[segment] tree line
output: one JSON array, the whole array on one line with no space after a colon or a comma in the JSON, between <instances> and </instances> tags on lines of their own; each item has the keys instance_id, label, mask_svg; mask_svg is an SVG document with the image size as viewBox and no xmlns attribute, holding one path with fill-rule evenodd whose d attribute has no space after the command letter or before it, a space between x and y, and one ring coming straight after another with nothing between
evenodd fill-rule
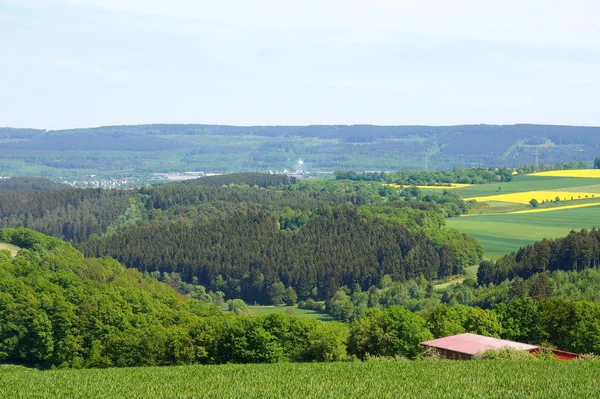
<instances>
[{"instance_id":1,"label":"tree line","mask_svg":"<svg viewBox=\"0 0 600 399\"><path fill-rule=\"evenodd\" d=\"M358 173L354 171L337 171L334 173L337 180L370 181L377 181L391 183L408 186L413 185L449 185L453 183L470 184L480 184L502 182L508 182L512 180L512 170L505 168L479 168L455 168L451 170L431 171L422 171L400 170L394 173L376 172L366 172Z\"/></svg>"},{"instance_id":2,"label":"tree line","mask_svg":"<svg viewBox=\"0 0 600 399\"><path fill-rule=\"evenodd\" d=\"M235 173L202 177L197 179L193 179L185 181L181 184L195 185L218 186L234 184L238 185L242 184L252 186L256 186L264 188L275 186L281 186L295 184L297 180L296 178L281 174L272 174L252 172L247 172L245 173Z\"/></svg>"},{"instance_id":3,"label":"tree line","mask_svg":"<svg viewBox=\"0 0 600 399\"><path fill-rule=\"evenodd\" d=\"M68 185L56 182L52 180L43 178L28 176L24 176L20 177L0 178L0 190L53 190L70 188Z\"/></svg>"}]
</instances>

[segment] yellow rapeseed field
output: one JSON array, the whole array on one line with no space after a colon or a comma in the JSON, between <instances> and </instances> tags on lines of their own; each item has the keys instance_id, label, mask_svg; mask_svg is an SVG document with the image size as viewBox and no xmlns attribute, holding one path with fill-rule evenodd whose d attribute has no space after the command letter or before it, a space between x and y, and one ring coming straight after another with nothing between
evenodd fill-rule
<instances>
[{"instance_id":1,"label":"yellow rapeseed field","mask_svg":"<svg viewBox=\"0 0 600 399\"><path fill-rule=\"evenodd\" d=\"M580 170L561 170L541 172L533 173L528 176L535 176L558 177L569 177L592 178L600 178L600 169L584 169Z\"/></svg>"},{"instance_id":2,"label":"yellow rapeseed field","mask_svg":"<svg viewBox=\"0 0 600 399\"><path fill-rule=\"evenodd\" d=\"M589 203L588 204L570 205L550 208L532 209L525 210L510 212L506 214L516 214L531 213L548 212L572 209L582 208L596 206L600 206L600 203ZM468 216L467 214L462 216Z\"/></svg>"},{"instance_id":3,"label":"yellow rapeseed field","mask_svg":"<svg viewBox=\"0 0 600 399\"><path fill-rule=\"evenodd\" d=\"M555 191L530 191L528 192L524 192L477 197L466 198L465 200L475 200L479 202L494 201L527 204L533 199L535 199L539 202L549 200L554 201L558 195L561 201L567 201L580 199L595 198L597 194L600 198L600 194L595 193L583 192Z\"/></svg>"}]
</instances>

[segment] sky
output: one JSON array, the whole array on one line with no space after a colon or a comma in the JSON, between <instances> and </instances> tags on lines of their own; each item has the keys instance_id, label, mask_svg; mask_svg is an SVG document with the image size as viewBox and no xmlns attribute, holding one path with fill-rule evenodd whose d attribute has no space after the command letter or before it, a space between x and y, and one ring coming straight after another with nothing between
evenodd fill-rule
<instances>
[{"instance_id":1,"label":"sky","mask_svg":"<svg viewBox=\"0 0 600 399\"><path fill-rule=\"evenodd\" d=\"M241 0L0 0L0 126L50 129L148 123L192 123L248 125L370 124L391 125L428 125L533 123L600 126L600 0L410 0Z\"/></svg>"}]
</instances>

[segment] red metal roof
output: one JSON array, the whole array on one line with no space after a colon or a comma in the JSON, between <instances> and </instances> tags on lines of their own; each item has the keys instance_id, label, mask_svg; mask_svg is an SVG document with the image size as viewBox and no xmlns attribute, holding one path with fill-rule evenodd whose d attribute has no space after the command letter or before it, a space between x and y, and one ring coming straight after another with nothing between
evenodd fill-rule
<instances>
[{"instance_id":1,"label":"red metal roof","mask_svg":"<svg viewBox=\"0 0 600 399\"><path fill-rule=\"evenodd\" d=\"M468 333L467 333L421 342L421 344L436 348L449 350L465 354L474 355L477 353L483 352L489 349L498 349L508 347L529 351L541 347L533 345L495 338Z\"/></svg>"}]
</instances>

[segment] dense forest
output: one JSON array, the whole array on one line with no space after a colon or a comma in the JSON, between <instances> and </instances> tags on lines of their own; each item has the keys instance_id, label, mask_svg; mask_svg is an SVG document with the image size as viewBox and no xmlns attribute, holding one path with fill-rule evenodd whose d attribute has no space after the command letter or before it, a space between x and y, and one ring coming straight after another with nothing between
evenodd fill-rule
<instances>
[{"instance_id":1,"label":"dense forest","mask_svg":"<svg viewBox=\"0 0 600 399\"><path fill-rule=\"evenodd\" d=\"M0 190L0 227L26 227L67 240L77 242L88 238L93 234L103 234L131 205L132 192L121 190L83 189L68 188L48 191L24 190Z\"/></svg>"},{"instance_id":2,"label":"dense forest","mask_svg":"<svg viewBox=\"0 0 600 399\"><path fill-rule=\"evenodd\" d=\"M223 292L229 297L239 297L249 302L269 303L268 288L278 282L293 288L301 298L325 299L332 295L340 286L357 284L366 289L380 280L383 275L388 274L398 281L414 278L421 274L433 279L460 273L481 256L478 244L467 236L457 233L449 233L446 240L436 242L421 229L413 231L404 226L389 224L379 218L360 215L353 207L343 207L321 212L296 232L282 231L275 216L263 212L250 212L235 214L211 223L191 225L184 221L147 224L88 241L80 247L90 256L112 256L129 266L145 271L178 272L186 282L197 278L201 284Z\"/></svg>"},{"instance_id":3,"label":"dense forest","mask_svg":"<svg viewBox=\"0 0 600 399\"><path fill-rule=\"evenodd\" d=\"M49 190L66 189L70 187L64 184L58 183L48 179L36 177L10 177L8 178L0 179L0 190Z\"/></svg>"}]
</instances>

